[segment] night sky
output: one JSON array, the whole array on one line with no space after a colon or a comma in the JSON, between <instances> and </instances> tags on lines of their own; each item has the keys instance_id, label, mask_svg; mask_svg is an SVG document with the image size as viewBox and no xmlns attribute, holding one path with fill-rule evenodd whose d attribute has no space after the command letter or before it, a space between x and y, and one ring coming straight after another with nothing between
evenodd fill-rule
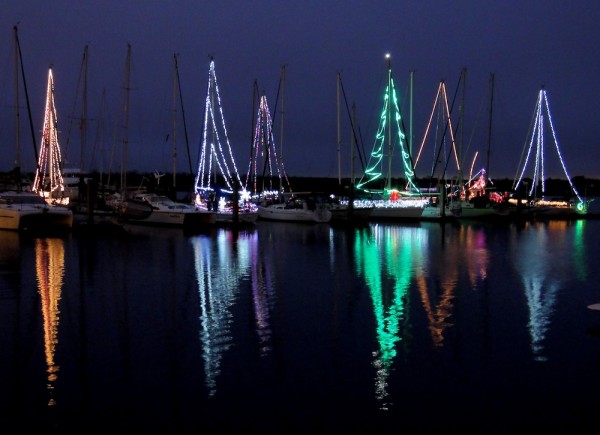
<instances>
[{"instance_id":1,"label":"night sky","mask_svg":"<svg viewBox=\"0 0 600 435\"><path fill-rule=\"evenodd\" d=\"M84 169L98 169L100 154L106 172L122 113L127 45L132 44L128 163L129 170L169 172L173 169L173 56L177 53L191 158L194 172L199 149L210 56L214 58L228 132L240 169L248 166L252 133L254 81L275 109L282 68L285 64L284 103L277 101L277 112L284 110L283 158L288 176L338 176L336 78L340 71L348 105L354 104L364 150L370 153L381 108L387 69L385 54L390 52L393 75L399 92L404 117L408 118L408 93L410 72L414 76L413 128L415 144L421 141L440 80L444 80L451 98L456 91L462 69L466 69L462 146L469 146L469 156L480 151L475 166L483 166L489 143L490 74L495 74L490 171L491 178L514 178L530 127L539 89L547 89L554 128L570 175L600 178L600 117L597 110L600 91L600 2L594 0L414 1L311 1L87 0L10 0L1 2L0 27L0 135L3 144L0 171L11 170L14 159L14 93L13 28L17 23L37 142L41 135L48 67L53 69L61 148L67 162L77 166L80 158L80 135L77 124L81 114L81 91L78 85L84 47L89 46L87 92L88 130ZM342 175L349 175L350 120L342 100L341 127ZM33 147L27 124L23 124L22 165L25 172L34 170ZM190 171L181 117L177 122L178 171ZM546 176L565 178L553 149L547 146ZM276 118L276 143L280 146L280 113L271 114ZM118 150L111 167L118 172ZM427 176L427 163L416 175ZM106 95L104 116L101 107L103 91Z\"/></svg>"}]
</instances>

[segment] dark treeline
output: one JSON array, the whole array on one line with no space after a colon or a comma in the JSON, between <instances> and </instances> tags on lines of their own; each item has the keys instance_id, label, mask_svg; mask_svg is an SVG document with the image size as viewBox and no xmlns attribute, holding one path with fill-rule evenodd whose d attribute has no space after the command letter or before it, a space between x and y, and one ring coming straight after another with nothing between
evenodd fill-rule
<instances>
[{"instance_id":1,"label":"dark treeline","mask_svg":"<svg viewBox=\"0 0 600 435\"><path fill-rule=\"evenodd\" d=\"M160 191L172 197L185 197L188 193L190 197L194 186L195 177L188 173L178 173L174 180L171 172L158 177L152 172L145 173L133 171L127 174L126 180L129 189L142 188L152 191ZM334 193L340 195L349 195L351 182L348 177L340 179L332 177L288 177L289 185L293 192L305 192ZM600 180L587 178L582 176L576 176L571 180L579 194L585 197L600 196ZM571 189L568 180L548 178L545 183L546 195L562 197L572 197ZM524 178L518 192L513 192L513 180L507 179L492 180L488 185L488 187L499 192L517 193L524 197L525 186L531 186L532 179ZM101 174L95 172L85 175L93 178L100 187L116 190L121 190L119 174ZM14 172L0 173L0 189L5 190L11 190L15 188ZM425 179L417 180L417 184L422 187L434 187L436 183L432 183ZM28 184L35 174L23 173L23 186ZM405 185L405 180L401 178L393 179L392 185L401 186ZM215 185L226 186L221 177L217 176ZM269 183L259 178L257 185L262 186ZM271 180L273 186L278 186L278 180ZM246 179L243 175L241 179L243 183Z\"/></svg>"}]
</instances>

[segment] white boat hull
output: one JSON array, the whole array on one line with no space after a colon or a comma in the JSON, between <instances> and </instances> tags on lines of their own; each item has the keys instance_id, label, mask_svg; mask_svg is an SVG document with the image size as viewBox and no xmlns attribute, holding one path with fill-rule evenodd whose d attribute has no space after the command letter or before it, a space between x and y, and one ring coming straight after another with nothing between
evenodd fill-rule
<instances>
[{"instance_id":1,"label":"white boat hull","mask_svg":"<svg viewBox=\"0 0 600 435\"><path fill-rule=\"evenodd\" d=\"M4 192L0 194L0 229L10 230L25 231L42 230L46 231L71 229L73 224L73 215L72 211L65 207L48 205L42 198L34 193L28 192Z\"/></svg>"},{"instance_id":2,"label":"white boat hull","mask_svg":"<svg viewBox=\"0 0 600 435\"><path fill-rule=\"evenodd\" d=\"M300 222L306 222L325 223L330 222L332 215L331 211L324 207L318 208L312 210L305 208L286 208L286 204L275 204L271 205L258 207L258 215L260 219L279 221Z\"/></svg>"},{"instance_id":3,"label":"white boat hull","mask_svg":"<svg viewBox=\"0 0 600 435\"><path fill-rule=\"evenodd\" d=\"M188 229L197 229L216 224L217 217L217 213L213 211L200 210L190 204L178 203L160 195L146 194L136 195L133 200L129 200L124 203L125 208L121 210L121 218L129 224L162 226L169 227L180 227Z\"/></svg>"}]
</instances>

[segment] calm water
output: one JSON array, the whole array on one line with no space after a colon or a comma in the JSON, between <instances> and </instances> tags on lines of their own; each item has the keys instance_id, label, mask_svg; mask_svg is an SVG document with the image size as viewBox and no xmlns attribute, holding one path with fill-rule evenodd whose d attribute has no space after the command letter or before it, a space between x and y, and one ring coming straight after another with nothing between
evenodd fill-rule
<instances>
[{"instance_id":1,"label":"calm water","mask_svg":"<svg viewBox=\"0 0 600 435\"><path fill-rule=\"evenodd\" d=\"M600 301L600 220L513 225L424 223L409 225L375 224L353 230L322 225L259 222L255 229L236 232L222 228L206 234L188 235L178 230L140 231L123 237L71 235L60 238L33 238L0 231L0 431L19 434L30 428L42 433L162 434L249 433L322 433L351 426L353 433L428 433L438 429L448 433L499 433L526 428L531 433L594 433L600 401L600 313L587 309L587 305Z\"/></svg>"}]
</instances>

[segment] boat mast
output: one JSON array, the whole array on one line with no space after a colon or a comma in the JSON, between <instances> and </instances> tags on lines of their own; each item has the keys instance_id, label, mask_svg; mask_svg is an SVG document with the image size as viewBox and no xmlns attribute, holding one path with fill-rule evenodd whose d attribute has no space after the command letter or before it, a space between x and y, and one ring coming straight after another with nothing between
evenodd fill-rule
<instances>
[{"instance_id":1,"label":"boat mast","mask_svg":"<svg viewBox=\"0 0 600 435\"><path fill-rule=\"evenodd\" d=\"M177 54L174 54L175 71L176 75L177 92L179 97L180 106L182 117L184 132L184 136L187 149L189 168L190 174L193 174L193 170L190 152L188 135L183 100L180 76L178 67ZM175 186L175 174L174 179L173 186ZM175 169L175 162L174 164L174 171ZM175 107L173 111L176 111Z\"/></svg>"},{"instance_id":2,"label":"boat mast","mask_svg":"<svg viewBox=\"0 0 600 435\"><path fill-rule=\"evenodd\" d=\"M125 116L124 121L124 133L122 155L121 187L126 197L127 168L128 146L128 140L129 142L128 134L129 114L130 80L131 51L131 44L127 44L126 68L125 83L124 87L125 93L124 114Z\"/></svg>"},{"instance_id":3,"label":"boat mast","mask_svg":"<svg viewBox=\"0 0 600 435\"><path fill-rule=\"evenodd\" d=\"M492 141L492 121L493 105L494 85L494 81L495 77L494 73L490 73L490 102L489 113L488 136L488 147L487 151L486 172L486 176L489 180L490 157Z\"/></svg>"},{"instance_id":4,"label":"boat mast","mask_svg":"<svg viewBox=\"0 0 600 435\"><path fill-rule=\"evenodd\" d=\"M387 131L388 143L388 174L386 178L387 179L386 183L387 183L386 187L389 191L391 188L392 162L392 142L391 138L392 130L391 122L392 116L392 104L391 100L392 96L392 83L391 60L391 55L386 53L386 57L388 64L388 82L387 87L388 91L387 112L387 123L388 127Z\"/></svg>"},{"instance_id":5,"label":"boat mast","mask_svg":"<svg viewBox=\"0 0 600 435\"><path fill-rule=\"evenodd\" d=\"M176 168L177 146L177 139L176 141L177 130L176 126L177 122L177 61L177 56L178 55L174 54L174 61L173 84L173 106L172 112L173 116L172 151L172 158L173 170L172 185L174 189L176 185Z\"/></svg>"},{"instance_id":6,"label":"boat mast","mask_svg":"<svg viewBox=\"0 0 600 435\"><path fill-rule=\"evenodd\" d=\"M409 98L410 104L409 102L410 107L409 114L409 143L408 145L409 149L409 153L412 161L413 151L413 97L414 71L410 71L410 93Z\"/></svg>"},{"instance_id":7,"label":"boat mast","mask_svg":"<svg viewBox=\"0 0 600 435\"><path fill-rule=\"evenodd\" d=\"M35 133L28 94L27 83L26 84L22 53L18 36L18 29L16 24L13 29L14 31L16 64L18 64L15 69L16 82L17 84L16 88L18 89L18 68L20 67L22 82L23 80L23 85L28 115L30 129L32 140L33 149L36 165L38 161L37 141L36 140ZM19 184L21 183L20 176L20 166L21 162L20 151L20 144L19 147L17 161L19 165ZM17 105L17 123L19 118L18 103Z\"/></svg>"},{"instance_id":8,"label":"boat mast","mask_svg":"<svg viewBox=\"0 0 600 435\"><path fill-rule=\"evenodd\" d=\"M84 161L83 157L87 144L87 75L88 53L88 48L87 44L84 48L83 61L83 96L82 113L80 123L81 134L80 149L80 158L79 167L82 172L84 169Z\"/></svg>"},{"instance_id":9,"label":"boat mast","mask_svg":"<svg viewBox=\"0 0 600 435\"><path fill-rule=\"evenodd\" d=\"M340 153L341 143L340 120L340 76L339 71L336 77L336 102L337 124L337 145L338 167L338 182L341 186L341 158Z\"/></svg>"},{"instance_id":10,"label":"boat mast","mask_svg":"<svg viewBox=\"0 0 600 435\"><path fill-rule=\"evenodd\" d=\"M15 120L16 142L16 152L14 166L20 170L21 165L20 144L20 109L19 80L19 51L17 30L17 26L14 26L14 71L15 93ZM18 188L20 191L21 182L19 173Z\"/></svg>"},{"instance_id":11,"label":"boat mast","mask_svg":"<svg viewBox=\"0 0 600 435\"><path fill-rule=\"evenodd\" d=\"M462 87L461 102L459 108L459 129L460 127L459 136L458 159L459 165L457 169L458 173L457 175L458 179L458 185L464 190L463 181L462 167L463 163L463 148L464 144L463 140L464 134L464 110L466 87L466 67L461 70ZM469 176L470 179L470 173Z\"/></svg>"},{"instance_id":12,"label":"boat mast","mask_svg":"<svg viewBox=\"0 0 600 435\"><path fill-rule=\"evenodd\" d=\"M354 176L355 154L354 149L357 145L354 130L354 125L356 125L356 105L354 102L352 107L351 124L352 122L351 133L350 147L351 149L351 172L350 176L352 193L354 190L354 185L355 183Z\"/></svg>"},{"instance_id":13,"label":"boat mast","mask_svg":"<svg viewBox=\"0 0 600 435\"><path fill-rule=\"evenodd\" d=\"M285 85L286 65L284 64L281 68L281 101L282 105L281 110L280 141L280 155L279 157L282 162L283 160L283 152L284 126L285 104Z\"/></svg>"}]
</instances>

